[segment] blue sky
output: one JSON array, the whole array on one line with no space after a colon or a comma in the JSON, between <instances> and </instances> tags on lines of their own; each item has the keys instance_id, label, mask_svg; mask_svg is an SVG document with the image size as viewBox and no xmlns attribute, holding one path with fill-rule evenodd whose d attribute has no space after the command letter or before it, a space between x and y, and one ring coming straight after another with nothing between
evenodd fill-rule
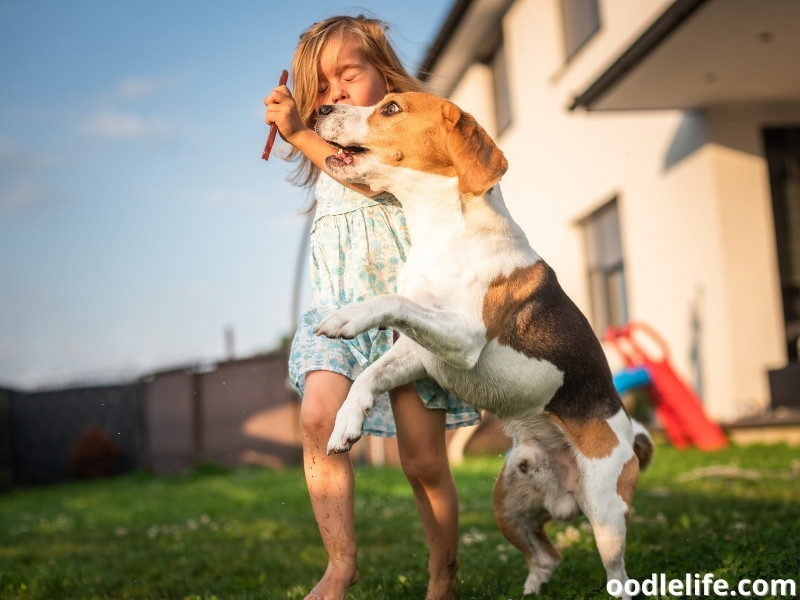
<instances>
[{"instance_id":1,"label":"blue sky","mask_svg":"<svg viewBox=\"0 0 800 600\"><path fill-rule=\"evenodd\" d=\"M391 37L405 63L415 71L451 8L454 0L361 3L309 0L289 6L282 2L160 1L0 0L0 385L25 388L118 379L194 362L220 360L225 356L224 330L233 329L237 358L270 349L292 330L291 289L295 264L302 238L304 192L285 181L290 167L278 157L279 140L268 163L259 159L267 135L262 100L288 65L299 34L312 22L335 14L367 12L391 23Z\"/></svg>"}]
</instances>

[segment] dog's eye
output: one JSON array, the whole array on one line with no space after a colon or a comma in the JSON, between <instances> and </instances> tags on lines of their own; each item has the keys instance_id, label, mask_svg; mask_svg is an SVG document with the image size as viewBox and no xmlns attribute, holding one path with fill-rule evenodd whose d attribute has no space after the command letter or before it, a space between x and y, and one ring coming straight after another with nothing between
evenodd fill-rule
<instances>
[{"instance_id":1,"label":"dog's eye","mask_svg":"<svg viewBox=\"0 0 800 600\"><path fill-rule=\"evenodd\" d=\"M403 112L401 108L396 102L392 101L387 104L381 108L381 113L385 116L389 116Z\"/></svg>"}]
</instances>

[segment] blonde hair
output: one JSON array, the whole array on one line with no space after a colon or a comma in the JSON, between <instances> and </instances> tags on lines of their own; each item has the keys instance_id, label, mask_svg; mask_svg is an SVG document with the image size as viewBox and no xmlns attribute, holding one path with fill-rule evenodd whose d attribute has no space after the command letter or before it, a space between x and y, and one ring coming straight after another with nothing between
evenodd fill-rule
<instances>
[{"instance_id":1,"label":"blonde hair","mask_svg":"<svg viewBox=\"0 0 800 600\"><path fill-rule=\"evenodd\" d=\"M367 60L383 75L389 90L394 92L423 91L424 86L420 80L408 73L389 41L387 35L389 26L381 20L359 15L357 17L345 16L335 16L313 24L301 36L293 57L291 68L293 87L293 94L299 114L306 126L313 128L317 117L316 98L318 87L318 74L320 55L329 43L341 46L344 40L354 41ZM297 149L292 147L288 153L289 160L300 160L291 177L293 183L309 188L315 184L319 175L319 169Z\"/></svg>"}]
</instances>

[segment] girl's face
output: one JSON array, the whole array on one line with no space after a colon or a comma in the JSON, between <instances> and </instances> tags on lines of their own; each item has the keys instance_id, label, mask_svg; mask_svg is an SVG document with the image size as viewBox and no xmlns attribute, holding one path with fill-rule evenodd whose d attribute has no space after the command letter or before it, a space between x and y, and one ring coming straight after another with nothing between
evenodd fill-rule
<instances>
[{"instance_id":1,"label":"girl's face","mask_svg":"<svg viewBox=\"0 0 800 600\"><path fill-rule=\"evenodd\" d=\"M335 104L339 103L360 106L370 106L378 103L388 91L386 82L382 74L368 60L352 40L345 38L341 44L329 44L321 51L318 73L318 86L316 98L316 108L326 104Z\"/></svg>"}]
</instances>

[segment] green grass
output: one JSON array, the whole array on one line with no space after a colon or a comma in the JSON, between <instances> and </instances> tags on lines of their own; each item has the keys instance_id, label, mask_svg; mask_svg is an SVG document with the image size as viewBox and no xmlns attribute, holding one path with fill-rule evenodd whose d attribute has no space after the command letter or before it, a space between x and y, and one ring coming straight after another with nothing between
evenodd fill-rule
<instances>
[{"instance_id":1,"label":"green grass","mask_svg":"<svg viewBox=\"0 0 800 600\"><path fill-rule=\"evenodd\" d=\"M302 599L324 570L325 558L311 513L301 470L205 469L187 476L165 478L140 473L103 481L18 490L0 496L0 597L7 599L283 599ZM629 576L642 580L659 571L681 579L688 573L712 573L734 584L741 579L797 578L800 571L800 450L786 446L734 447L711 454L659 446L652 467L640 478L628 540L627 563ZM350 590L349 600L418 600L425 595L427 554L410 489L398 468L358 468L356 522L360 551L361 581ZM460 599L520 599L526 571L522 557L497 531L492 513L491 488L501 463L501 457L473 458L454 470L461 500ZM549 532L563 552L563 560L541 598L606 598L604 572L586 521L580 518L570 523L549 525ZM702 474L711 465L730 468Z\"/></svg>"}]
</instances>

